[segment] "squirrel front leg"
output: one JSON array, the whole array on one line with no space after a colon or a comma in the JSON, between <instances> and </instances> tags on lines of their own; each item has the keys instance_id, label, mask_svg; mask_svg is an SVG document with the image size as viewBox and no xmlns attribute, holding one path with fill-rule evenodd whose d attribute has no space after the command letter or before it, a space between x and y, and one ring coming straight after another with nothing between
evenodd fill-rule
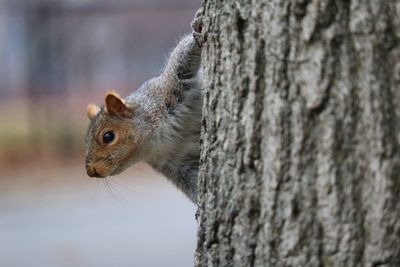
<instances>
[{"instance_id":1,"label":"squirrel front leg","mask_svg":"<svg viewBox=\"0 0 400 267\"><path fill-rule=\"evenodd\" d=\"M164 72L165 74L174 75L176 80L180 81L190 79L194 77L200 69L201 61L202 44L203 40L201 30L202 32L202 9L197 11L195 16L191 24L192 30L192 34L183 37L171 54Z\"/></svg>"}]
</instances>

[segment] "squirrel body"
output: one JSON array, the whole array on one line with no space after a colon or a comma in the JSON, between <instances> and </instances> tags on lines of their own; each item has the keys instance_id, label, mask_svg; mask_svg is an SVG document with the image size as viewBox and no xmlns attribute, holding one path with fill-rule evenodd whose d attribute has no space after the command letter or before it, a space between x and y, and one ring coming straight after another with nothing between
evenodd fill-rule
<instances>
[{"instance_id":1,"label":"squirrel body","mask_svg":"<svg viewBox=\"0 0 400 267\"><path fill-rule=\"evenodd\" d=\"M105 97L105 104L102 108L92 104L88 106L87 112L90 122L85 141L86 147L86 168L88 176L100 178L118 174L137 162L142 161L146 162L169 179L195 203L197 199L197 178L199 166L199 153L202 98L201 90L202 76L200 71L201 59L201 21L198 11L192 24L193 34L183 37L171 54L162 74L145 82L140 88L132 92L129 96L122 98L115 92L108 92Z\"/></svg>"}]
</instances>

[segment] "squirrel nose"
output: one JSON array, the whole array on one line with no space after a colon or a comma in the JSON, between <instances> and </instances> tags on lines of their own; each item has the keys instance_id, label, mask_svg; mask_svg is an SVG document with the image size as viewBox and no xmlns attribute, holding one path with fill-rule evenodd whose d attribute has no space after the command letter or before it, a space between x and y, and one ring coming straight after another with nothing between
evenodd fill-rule
<instances>
[{"instance_id":1,"label":"squirrel nose","mask_svg":"<svg viewBox=\"0 0 400 267\"><path fill-rule=\"evenodd\" d=\"M96 169L93 165L89 164L86 164L86 169L88 176L92 177L96 177L98 178L102 177L96 170Z\"/></svg>"}]
</instances>

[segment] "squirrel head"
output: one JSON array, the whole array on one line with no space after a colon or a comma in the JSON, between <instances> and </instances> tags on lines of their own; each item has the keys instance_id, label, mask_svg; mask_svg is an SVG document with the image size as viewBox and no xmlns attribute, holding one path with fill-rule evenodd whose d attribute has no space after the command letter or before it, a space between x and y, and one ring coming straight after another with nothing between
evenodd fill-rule
<instances>
[{"instance_id":1,"label":"squirrel head","mask_svg":"<svg viewBox=\"0 0 400 267\"><path fill-rule=\"evenodd\" d=\"M139 125L135 125L135 121L140 121L139 106L127 103L114 92L108 92L105 97L105 106L101 108L93 104L89 104L87 108L87 115L90 120L90 124L86 136L85 145L86 143L86 166L87 174L92 177L105 177L120 173L134 163L140 160L140 155L143 150L143 137L146 135L140 131L144 129Z\"/></svg>"}]
</instances>

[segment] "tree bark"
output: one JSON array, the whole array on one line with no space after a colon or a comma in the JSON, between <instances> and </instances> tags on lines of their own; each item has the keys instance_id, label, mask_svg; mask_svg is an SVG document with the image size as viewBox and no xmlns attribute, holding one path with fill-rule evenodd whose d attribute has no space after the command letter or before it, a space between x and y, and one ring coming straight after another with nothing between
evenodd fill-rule
<instances>
[{"instance_id":1,"label":"tree bark","mask_svg":"<svg viewBox=\"0 0 400 267\"><path fill-rule=\"evenodd\" d=\"M204 51L204 93L201 162L199 181L198 239L195 266L231 266L400 266L400 2L393 0L290 0L244 0L238 1L204 0L203 5L205 12L204 26L205 38Z\"/></svg>"}]
</instances>

